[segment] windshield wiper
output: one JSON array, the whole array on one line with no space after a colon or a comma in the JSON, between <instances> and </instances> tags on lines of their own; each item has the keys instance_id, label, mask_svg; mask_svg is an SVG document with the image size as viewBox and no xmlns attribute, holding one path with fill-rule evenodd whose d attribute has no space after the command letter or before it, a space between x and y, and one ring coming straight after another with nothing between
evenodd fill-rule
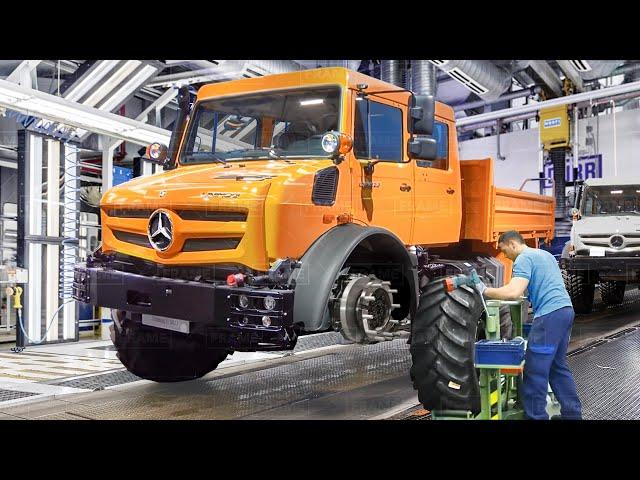
<instances>
[{"instance_id":1,"label":"windshield wiper","mask_svg":"<svg viewBox=\"0 0 640 480\"><path fill-rule=\"evenodd\" d=\"M191 160L207 160L211 159L219 163L226 164L227 162L225 159L212 152L194 152L193 154L186 156L183 160L187 162Z\"/></svg>"}]
</instances>

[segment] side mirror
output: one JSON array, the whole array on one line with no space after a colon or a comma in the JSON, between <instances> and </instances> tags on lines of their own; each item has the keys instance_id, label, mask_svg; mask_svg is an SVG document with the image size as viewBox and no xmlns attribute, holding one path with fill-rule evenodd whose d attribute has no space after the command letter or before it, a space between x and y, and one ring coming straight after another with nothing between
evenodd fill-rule
<instances>
[{"instance_id":1,"label":"side mirror","mask_svg":"<svg viewBox=\"0 0 640 480\"><path fill-rule=\"evenodd\" d=\"M435 105L434 97L430 95L411 95L409 102L409 116L408 129L410 134L419 135L432 135L434 127Z\"/></svg>"},{"instance_id":2,"label":"side mirror","mask_svg":"<svg viewBox=\"0 0 640 480\"><path fill-rule=\"evenodd\" d=\"M437 157L437 143L435 139L429 136L423 136L421 137L414 137L408 141L407 147L408 155L411 159L435 160Z\"/></svg>"}]
</instances>

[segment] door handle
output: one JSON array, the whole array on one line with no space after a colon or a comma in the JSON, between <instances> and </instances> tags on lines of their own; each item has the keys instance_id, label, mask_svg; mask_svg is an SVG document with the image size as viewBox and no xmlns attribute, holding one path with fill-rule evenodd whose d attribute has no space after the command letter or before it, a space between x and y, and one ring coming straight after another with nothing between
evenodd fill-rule
<instances>
[{"instance_id":1,"label":"door handle","mask_svg":"<svg viewBox=\"0 0 640 480\"><path fill-rule=\"evenodd\" d=\"M405 183L404 183L400 185L400 190L404 192L409 192L411 190L411 186Z\"/></svg>"},{"instance_id":2,"label":"door handle","mask_svg":"<svg viewBox=\"0 0 640 480\"><path fill-rule=\"evenodd\" d=\"M450 195L455 193L455 190L452 188L450 187L446 190L447 194L451 194Z\"/></svg>"}]
</instances>

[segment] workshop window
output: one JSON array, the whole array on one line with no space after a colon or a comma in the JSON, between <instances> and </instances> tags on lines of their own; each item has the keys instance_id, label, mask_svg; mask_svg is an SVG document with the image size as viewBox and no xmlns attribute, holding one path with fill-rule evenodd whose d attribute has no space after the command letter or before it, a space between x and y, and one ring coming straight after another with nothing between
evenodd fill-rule
<instances>
[{"instance_id":1,"label":"workshop window","mask_svg":"<svg viewBox=\"0 0 640 480\"><path fill-rule=\"evenodd\" d=\"M403 136L402 111L398 108L368 100L362 99L356 101L356 110L354 134L354 153L358 159L369 159L394 162L402 162L402 140Z\"/></svg>"},{"instance_id":2,"label":"workshop window","mask_svg":"<svg viewBox=\"0 0 640 480\"><path fill-rule=\"evenodd\" d=\"M430 168L448 169L449 137L449 128L446 123L435 121L434 124L433 136L436 141L437 147L437 155L435 160L431 162Z\"/></svg>"}]
</instances>

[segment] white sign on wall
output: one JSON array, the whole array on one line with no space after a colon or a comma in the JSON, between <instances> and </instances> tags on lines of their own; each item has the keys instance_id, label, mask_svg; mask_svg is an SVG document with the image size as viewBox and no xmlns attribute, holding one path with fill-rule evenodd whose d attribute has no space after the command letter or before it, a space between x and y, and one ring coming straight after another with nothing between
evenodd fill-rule
<instances>
[{"instance_id":1,"label":"white sign on wall","mask_svg":"<svg viewBox=\"0 0 640 480\"><path fill-rule=\"evenodd\" d=\"M577 176L579 180L585 180L591 178L602 178L602 154L593 155L580 156L578 160ZM565 179L568 183L574 181L573 176L573 161L568 157L565 164ZM554 172L553 164L547 163L544 167L544 176L547 178L553 178ZM548 180L543 188L550 189L553 184Z\"/></svg>"}]
</instances>

